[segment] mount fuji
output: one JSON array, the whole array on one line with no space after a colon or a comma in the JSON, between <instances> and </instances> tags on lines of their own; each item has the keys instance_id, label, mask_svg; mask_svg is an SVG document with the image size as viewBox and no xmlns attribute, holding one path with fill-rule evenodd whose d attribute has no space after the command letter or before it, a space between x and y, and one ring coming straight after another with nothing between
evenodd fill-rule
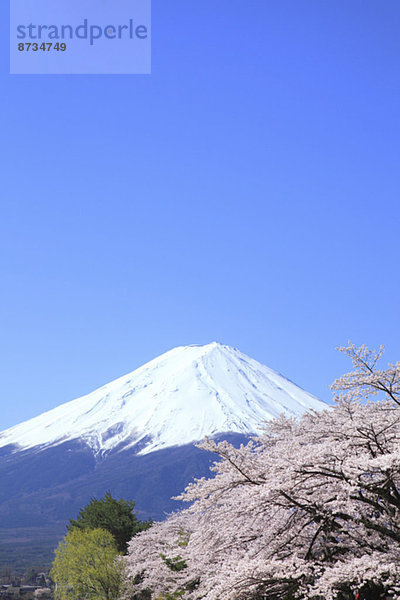
<instances>
[{"instance_id":1,"label":"mount fuji","mask_svg":"<svg viewBox=\"0 0 400 600\"><path fill-rule=\"evenodd\" d=\"M138 454L143 455L169 447L183 445L225 432L245 434L257 433L264 422L280 415L299 416L308 409L320 410L326 408L325 404L281 375L234 349L215 342L204 346L189 346L175 348L132 372L104 386L85 396L64 404L39 416L0 433L0 448L13 444L16 450L36 448L46 448L74 440L83 441L96 455L139 446Z\"/></svg>"},{"instance_id":2,"label":"mount fuji","mask_svg":"<svg viewBox=\"0 0 400 600\"><path fill-rule=\"evenodd\" d=\"M43 567L50 563L52 549L63 534L66 521L71 518L93 497L101 497L108 489L114 496L135 499L139 517L160 519L180 506L170 498L179 493L195 477L210 476L209 467L215 457L198 449L194 444L206 436L241 443L260 431L264 423L282 414L297 417L309 409L324 410L329 406L278 373L230 347L215 342L204 346L196 345L175 348L132 372L80 398L71 401L0 433L0 563L8 560L10 551L9 540L28 558L27 548L42 558Z\"/></svg>"}]
</instances>

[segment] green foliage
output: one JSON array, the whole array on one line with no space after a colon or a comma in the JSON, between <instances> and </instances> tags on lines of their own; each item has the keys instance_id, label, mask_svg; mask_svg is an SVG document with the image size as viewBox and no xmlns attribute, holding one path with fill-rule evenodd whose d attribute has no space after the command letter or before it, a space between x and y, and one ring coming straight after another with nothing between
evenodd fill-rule
<instances>
[{"instance_id":1,"label":"green foliage","mask_svg":"<svg viewBox=\"0 0 400 600\"><path fill-rule=\"evenodd\" d=\"M34 568L30 567L26 571L23 577L23 583L26 584L32 584L36 582L37 572Z\"/></svg>"},{"instance_id":2,"label":"green foliage","mask_svg":"<svg viewBox=\"0 0 400 600\"><path fill-rule=\"evenodd\" d=\"M91 529L100 528L109 532L113 535L120 553L126 553L128 543L133 536L139 532L148 529L151 525L153 521L139 521L136 515L133 511L135 504L133 501L121 499L117 500L112 497L110 492L107 492L103 498L99 500L94 498L80 511L76 520L71 520L67 528L71 532L74 528L81 529Z\"/></svg>"},{"instance_id":3,"label":"green foliage","mask_svg":"<svg viewBox=\"0 0 400 600\"><path fill-rule=\"evenodd\" d=\"M171 571L177 572L181 571L187 567L186 561L179 555L171 558L166 556L165 554L161 553L160 555L162 559L167 566ZM182 529L179 532L179 540L178 545L183 548L187 547L188 543L189 543L190 535ZM169 600L169 598L165 599Z\"/></svg>"},{"instance_id":4,"label":"green foliage","mask_svg":"<svg viewBox=\"0 0 400 600\"><path fill-rule=\"evenodd\" d=\"M179 546L185 548L188 546L190 538L190 534L185 531L182 528L179 532L179 539L180 541L178 543Z\"/></svg>"},{"instance_id":5,"label":"green foliage","mask_svg":"<svg viewBox=\"0 0 400 600\"><path fill-rule=\"evenodd\" d=\"M186 561L179 555L171 558L161 553L160 555L162 559L169 569L174 572L178 572L184 570L187 566ZM180 589L156 599L157 600L179 600L184 594L186 590ZM188 543L189 539L189 535L185 533L182 529L179 533L180 542L177 544L182 547L186 547Z\"/></svg>"},{"instance_id":6,"label":"green foliage","mask_svg":"<svg viewBox=\"0 0 400 600\"><path fill-rule=\"evenodd\" d=\"M116 559L118 552L114 538L110 532L100 529L80 529L74 528L69 531L64 540L59 545L56 551L56 555L50 575L56 585L55 595L57 600L114 600L118 597L121 584L122 570L122 563Z\"/></svg>"},{"instance_id":7,"label":"green foliage","mask_svg":"<svg viewBox=\"0 0 400 600\"><path fill-rule=\"evenodd\" d=\"M160 554L160 555L164 562L168 567L171 570L176 572L184 569L188 566L187 565L184 559L179 555L172 558L167 557L165 554Z\"/></svg>"}]
</instances>

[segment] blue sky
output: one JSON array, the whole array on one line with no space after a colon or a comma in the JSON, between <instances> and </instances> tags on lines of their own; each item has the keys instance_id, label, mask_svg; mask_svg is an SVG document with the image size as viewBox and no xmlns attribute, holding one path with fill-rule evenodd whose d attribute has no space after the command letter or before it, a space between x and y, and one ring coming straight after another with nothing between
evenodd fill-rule
<instances>
[{"instance_id":1,"label":"blue sky","mask_svg":"<svg viewBox=\"0 0 400 600\"><path fill-rule=\"evenodd\" d=\"M152 0L152 76L21 76L8 74L8 8L1 3L1 178L0 249L2 290L0 300L2 408L0 430L97 388L177 345L218 341L231 345L278 370L324 400L331 398L328 385L350 365L334 348L347 342L387 347L387 360L400 360L399 220L400 216L400 6L398 0L302 0L204 0L200 2Z\"/></svg>"}]
</instances>

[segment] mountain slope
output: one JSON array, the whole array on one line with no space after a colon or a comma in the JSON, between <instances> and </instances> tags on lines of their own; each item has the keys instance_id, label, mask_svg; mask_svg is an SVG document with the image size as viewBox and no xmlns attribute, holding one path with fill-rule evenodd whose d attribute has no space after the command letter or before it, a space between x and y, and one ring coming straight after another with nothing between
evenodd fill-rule
<instances>
[{"instance_id":1,"label":"mountain slope","mask_svg":"<svg viewBox=\"0 0 400 600\"><path fill-rule=\"evenodd\" d=\"M189 346L175 348L132 372L86 395L0 433L0 448L11 444L22 450L38 447L48 447L79 439L89 446L95 454L104 454L117 449L136 448L141 455L178 445L183 445L225 432L244 434L257 433L263 421L272 419L282 413L292 416L299 416L309 408L320 410L328 406L281 375L234 349L214 342L204 346Z\"/></svg>"},{"instance_id":2,"label":"mountain slope","mask_svg":"<svg viewBox=\"0 0 400 600\"><path fill-rule=\"evenodd\" d=\"M0 433L0 566L10 565L22 569L35 564L43 569L52 563L54 547L65 532L65 524L93 497L101 498L108 489L114 496L133 499L140 518L163 519L168 512L178 509L180 504L170 498L179 494L194 477L210 476L209 466L215 458L192 444L208 435L217 439L227 439L236 445L246 442L251 434L256 433L264 421L283 413L297 417L310 407L319 410L328 406L277 373L229 347L213 343L208 345L181 347L170 351L133 372L110 383L91 393Z\"/></svg>"}]
</instances>

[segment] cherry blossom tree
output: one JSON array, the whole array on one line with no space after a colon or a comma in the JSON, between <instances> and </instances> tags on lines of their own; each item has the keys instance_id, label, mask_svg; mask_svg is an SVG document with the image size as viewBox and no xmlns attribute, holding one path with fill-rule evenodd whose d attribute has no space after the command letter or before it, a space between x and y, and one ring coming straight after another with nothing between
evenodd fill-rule
<instances>
[{"instance_id":1,"label":"cherry blossom tree","mask_svg":"<svg viewBox=\"0 0 400 600\"><path fill-rule=\"evenodd\" d=\"M127 598L150 589L153 598L166 599L181 598L197 600L287 600L297 598L337 600L359 597L374 600L381 597L400 598L400 362L381 371L377 366L383 350L376 353L350 345L341 349L353 362L353 370L334 383L335 405L320 413L310 411L299 420L282 417L266 424L263 434L253 439L248 445L237 448L226 442L217 444L208 438L200 447L217 454L220 459L213 467L215 478L195 480L178 499L191 503L189 507L135 537L130 543L126 564L130 579L127 583Z\"/></svg>"}]
</instances>

